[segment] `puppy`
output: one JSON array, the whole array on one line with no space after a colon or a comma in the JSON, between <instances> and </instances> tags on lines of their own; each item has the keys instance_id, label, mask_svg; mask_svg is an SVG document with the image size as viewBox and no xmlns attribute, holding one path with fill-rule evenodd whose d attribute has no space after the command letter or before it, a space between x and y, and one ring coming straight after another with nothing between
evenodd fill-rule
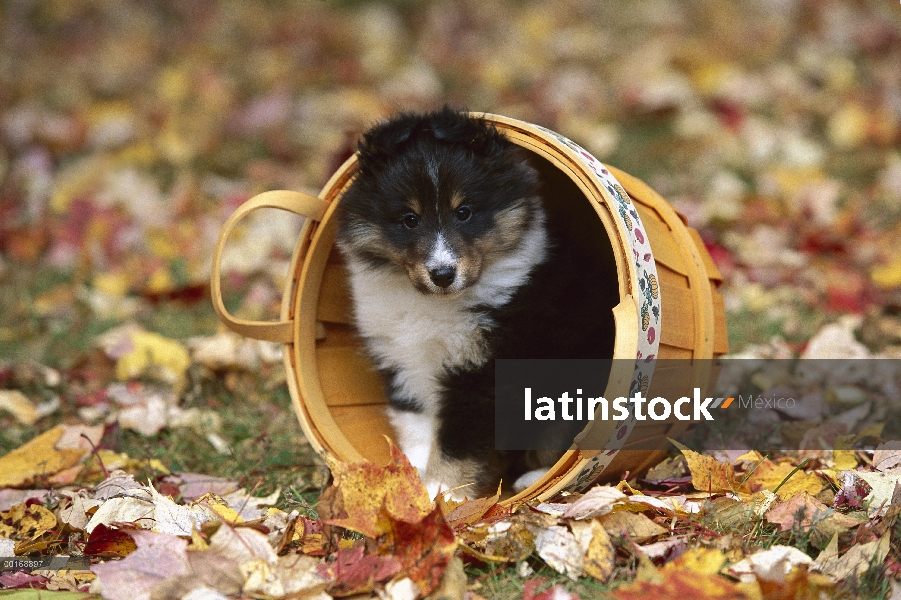
<instances>
[{"instance_id":1,"label":"puppy","mask_svg":"<svg viewBox=\"0 0 901 600\"><path fill-rule=\"evenodd\" d=\"M610 357L613 330L591 326L591 316L612 306L618 298L584 260L592 253L568 244L566 234L549 219L542 196L555 193L541 182L529 156L487 122L447 108L427 114L403 113L372 128L359 141L359 171L339 203L336 242L348 265L356 326L375 365L384 377L389 415L399 446L418 470L433 498L441 489L472 498L492 494L511 466L524 472L523 459L494 450L494 358L579 358ZM527 474L524 485L535 479Z\"/></svg>"}]
</instances>

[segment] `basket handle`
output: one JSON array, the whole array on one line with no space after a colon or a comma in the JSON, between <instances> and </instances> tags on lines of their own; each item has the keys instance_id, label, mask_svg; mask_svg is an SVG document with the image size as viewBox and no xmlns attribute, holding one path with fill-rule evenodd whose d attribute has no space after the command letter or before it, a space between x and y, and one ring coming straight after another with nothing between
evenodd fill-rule
<instances>
[{"instance_id":1,"label":"basket handle","mask_svg":"<svg viewBox=\"0 0 901 600\"><path fill-rule=\"evenodd\" d=\"M239 319L231 315L224 306L221 287L221 262L225 244L229 235L238 222L255 210L263 208L279 208L317 221L321 221L329 205L327 201L309 194L293 191L268 191L257 195L244 202L227 220L219 234L214 254L211 275L211 293L213 305L219 318L226 327L237 333L255 339L289 344L293 336L293 320L263 322Z\"/></svg>"}]
</instances>

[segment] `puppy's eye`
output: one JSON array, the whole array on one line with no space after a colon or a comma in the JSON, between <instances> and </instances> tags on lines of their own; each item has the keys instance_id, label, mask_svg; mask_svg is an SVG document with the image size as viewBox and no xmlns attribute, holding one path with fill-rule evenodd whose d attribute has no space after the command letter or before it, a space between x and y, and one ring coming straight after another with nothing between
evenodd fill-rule
<instances>
[{"instance_id":1,"label":"puppy's eye","mask_svg":"<svg viewBox=\"0 0 901 600\"><path fill-rule=\"evenodd\" d=\"M419 217L416 214L410 213L404 216L402 220L404 226L409 229L413 229L417 227L420 221Z\"/></svg>"},{"instance_id":2,"label":"puppy's eye","mask_svg":"<svg viewBox=\"0 0 901 600\"><path fill-rule=\"evenodd\" d=\"M458 208L455 212L455 216L457 220L461 222L465 222L469 220L472 215L472 211L469 207L463 206Z\"/></svg>"}]
</instances>

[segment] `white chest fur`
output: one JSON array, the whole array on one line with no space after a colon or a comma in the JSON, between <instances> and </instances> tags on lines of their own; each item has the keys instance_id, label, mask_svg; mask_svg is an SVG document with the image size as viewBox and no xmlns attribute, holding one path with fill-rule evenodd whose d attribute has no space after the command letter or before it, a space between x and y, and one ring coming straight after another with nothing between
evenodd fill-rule
<instances>
[{"instance_id":1,"label":"white chest fur","mask_svg":"<svg viewBox=\"0 0 901 600\"><path fill-rule=\"evenodd\" d=\"M372 270L351 260L349 266L351 274L350 281L354 297L356 324L367 342L368 351L380 368L393 369L397 373L394 382L403 397L420 403L427 412L432 412L437 406L438 379L445 369L467 365L480 365L489 358L483 332L492 325L486 317L469 311L464 298L424 295L415 290L406 274Z\"/></svg>"}]
</instances>

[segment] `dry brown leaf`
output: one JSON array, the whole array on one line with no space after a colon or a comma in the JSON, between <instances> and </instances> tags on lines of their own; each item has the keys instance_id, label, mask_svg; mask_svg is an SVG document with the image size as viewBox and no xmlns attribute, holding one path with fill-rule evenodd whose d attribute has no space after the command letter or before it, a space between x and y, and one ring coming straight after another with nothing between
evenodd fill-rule
<instances>
[{"instance_id":1,"label":"dry brown leaf","mask_svg":"<svg viewBox=\"0 0 901 600\"><path fill-rule=\"evenodd\" d=\"M802 492L787 500L778 504L765 513L765 517L768 522L780 525L780 531L786 531L797 525L806 531L813 522L823 519L830 511L829 507L815 499L808 492Z\"/></svg>"},{"instance_id":2,"label":"dry brown leaf","mask_svg":"<svg viewBox=\"0 0 901 600\"><path fill-rule=\"evenodd\" d=\"M871 515L873 511L879 511L882 515L887 511L890 505L892 496L896 485L901 484L901 470L896 470L883 473L872 471L853 471L854 475L862 479L871 487L871 492L865 497L864 501L869 503Z\"/></svg>"},{"instance_id":3,"label":"dry brown leaf","mask_svg":"<svg viewBox=\"0 0 901 600\"><path fill-rule=\"evenodd\" d=\"M636 543L640 543L668 532L668 530L655 523L643 514L617 510L599 517L598 519L608 534L615 539L624 537Z\"/></svg>"},{"instance_id":4,"label":"dry brown leaf","mask_svg":"<svg viewBox=\"0 0 901 600\"><path fill-rule=\"evenodd\" d=\"M879 445L875 450L873 456L873 466L876 470L885 471L901 466L901 440L892 440Z\"/></svg>"},{"instance_id":5,"label":"dry brown leaf","mask_svg":"<svg viewBox=\"0 0 901 600\"><path fill-rule=\"evenodd\" d=\"M880 539L864 544L857 544L852 547L840 557L834 552L827 548L830 552L824 551L822 561L819 556L812 568L821 572L836 581L840 581L853 576L860 576L868 570L871 565L881 565L888 553L890 546L889 536L885 535Z\"/></svg>"}]
</instances>

